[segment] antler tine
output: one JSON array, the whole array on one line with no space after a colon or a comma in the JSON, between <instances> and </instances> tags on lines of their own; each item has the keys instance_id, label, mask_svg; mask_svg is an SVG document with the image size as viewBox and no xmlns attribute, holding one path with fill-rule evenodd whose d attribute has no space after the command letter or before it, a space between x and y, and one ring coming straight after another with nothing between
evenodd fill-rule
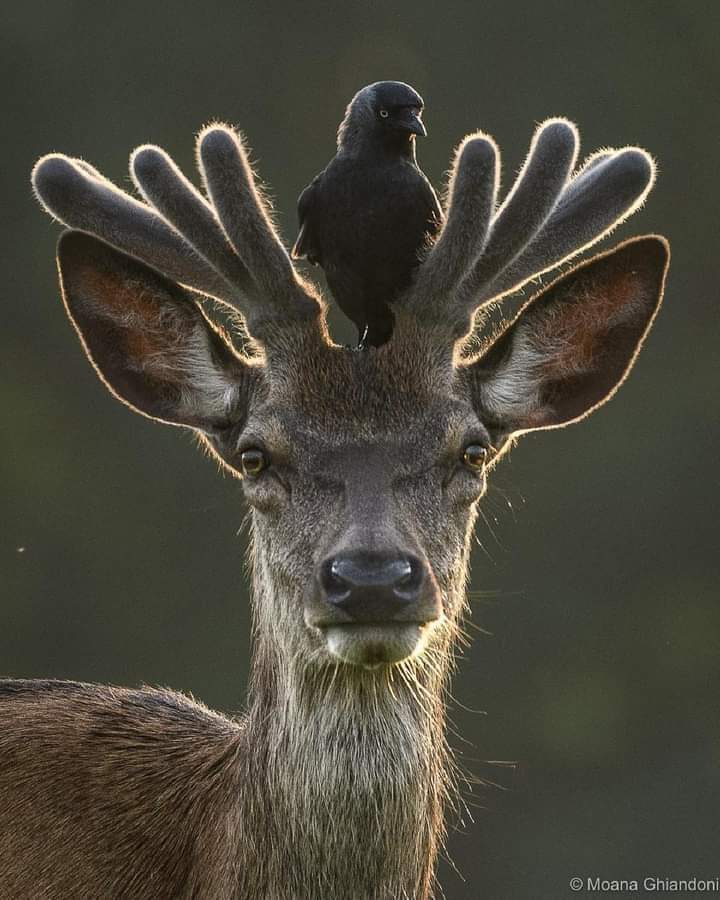
<instances>
[{"instance_id":1,"label":"antler tine","mask_svg":"<svg viewBox=\"0 0 720 900\"><path fill-rule=\"evenodd\" d=\"M288 254L276 234L262 198L258 192L244 146L239 135L227 127L214 125L208 128L198 137L197 152L198 162L207 192L230 243L247 268L258 289L258 298L250 298L250 307L247 311L251 331L256 331L260 319L277 319L280 312L286 319L315 318L321 307L299 279Z\"/></svg>"},{"instance_id":2,"label":"antler tine","mask_svg":"<svg viewBox=\"0 0 720 900\"><path fill-rule=\"evenodd\" d=\"M195 290L225 299L229 291L227 283L206 262L183 237L149 207L120 190L87 163L59 154L50 154L40 159L33 169L32 184L42 206L53 216L69 227L92 233L114 246L144 261L175 280Z\"/></svg>"},{"instance_id":3,"label":"antler tine","mask_svg":"<svg viewBox=\"0 0 720 900\"><path fill-rule=\"evenodd\" d=\"M513 186L493 220L487 246L467 280L470 291L491 280L515 259L536 235L547 221L567 184L577 158L578 146L578 134L575 125L563 119L551 119L540 125L533 136L526 160Z\"/></svg>"},{"instance_id":4,"label":"antler tine","mask_svg":"<svg viewBox=\"0 0 720 900\"><path fill-rule=\"evenodd\" d=\"M418 312L425 306L424 312L431 315L439 295L446 294L449 285L457 285L484 249L495 205L498 185L499 151L493 139L485 134L477 133L466 137L457 148L448 186L448 213L440 235L420 268L411 301ZM446 311L436 310L442 315Z\"/></svg>"},{"instance_id":5,"label":"antler tine","mask_svg":"<svg viewBox=\"0 0 720 900\"><path fill-rule=\"evenodd\" d=\"M152 145L145 145L136 149L131 156L130 163L131 173L138 189L148 202L183 235L211 266L221 273L236 290L247 294L253 287L252 280L245 265L233 250L212 207L183 174L167 153L160 148Z\"/></svg>"},{"instance_id":6,"label":"antler tine","mask_svg":"<svg viewBox=\"0 0 720 900\"><path fill-rule=\"evenodd\" d=\"M549 218L566 186L577 157L578 137L576 127L564 119L551 119L539 126L533 138L525 163L505 201L493 217L497 180L495 169L497 150L491 139L473 137L460 147L451 186L451 205L443 232L421 268L413 302L417 305L427 305L429 299L451 290L451 309L442 310L450 318L454 335L459 336L468 330L479 286L490 281L517 257L535 237Z\"/></svg>"},{"instance_id":7,"label":"antler tine","mask_svg":"<svg viewBox=\"0 0 720 900\"><path fill-rule=\"evenodd\" d=\"M511 264L497 273L496 277L482 285L466 284L463 292L468 296L474 295L474 305L479 306L496 300L505 294L517 290L533 278L560 265L591 246L608 234L642 205L653 185L655 178L655 165L649 154L638 148L627 148L620 151L603 151L591 157L568 185L556 207L544 226Z\"/></svg>"}]
</instances>

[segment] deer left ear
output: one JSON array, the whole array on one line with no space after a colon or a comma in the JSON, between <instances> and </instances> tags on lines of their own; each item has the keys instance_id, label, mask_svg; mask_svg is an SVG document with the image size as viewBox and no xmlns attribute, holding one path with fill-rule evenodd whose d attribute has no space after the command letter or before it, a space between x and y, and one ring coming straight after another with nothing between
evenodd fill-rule
<instances>
[{"instance_id":1,"label":"deer left ear","mask_svg":"<svg viewBox=\"0 0 720 900\"><path fill-rule=\"evenodd\" d=\"M76 230L63 233L58 246L58 261L63 298L69 316L98 375L114 395L137 412L163 422L191 427L209 434L228 425L235 416L243 416L255 377L255 368L239 357L217 328L213 326L189 292L134 257L128 256L93 236Z\"/></svg>"},{"instance_id":2,"label":"deer left ear","mask_svg":"<svg viewBox=\"0 0 720 900\"><path fill-rule=\"evenodd\" d=\"M660 305L669 261L669 245L663 237L647 236L633 239L571 270L529 301L484 354L467 365L474 402L483 421L502 439L518 432L563 426L584 417L612 396L630 370Z\"/></svg>"}]
</instances>

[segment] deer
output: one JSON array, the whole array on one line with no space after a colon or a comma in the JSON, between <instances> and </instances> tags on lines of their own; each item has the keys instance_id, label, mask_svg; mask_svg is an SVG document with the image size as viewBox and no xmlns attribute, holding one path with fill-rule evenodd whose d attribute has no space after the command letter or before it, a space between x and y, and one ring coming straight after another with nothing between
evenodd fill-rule
<instances>
[{"instance_id":1,"label":"deer","mask_svg":"<svg viewBox=\"0 0 720 900\"><path fill-rule=\"evenodd\" d=\"M240 480L250 519L249 569L253 599L253 654L246 711L232 719L177 691L7 678L0 683L0 898L265 898L269 900L425 900L437 894L436 865L458 783L446 735L446 695L465 621L470 539L489 473L523 434L577 423L609 399L628 375L661 304L670 248L660 235L637 236L571 267L566 264L641 207L656 178L654 160L640 148L604 149L578 165L578 131L565 119L549 119L537 127L527 158L510 191L499 201L499 151L492 137L477 131L458 144L449 174L442 230L423 254L410 287L394 302L394 333L385 345L354 352L332 341L322 292L295 267L281 241L239 132L217 122L199 132L196 152L202 192L158 146L143 145L131 155L131 174L141 198L123 192L87 162L55 153L40 159L33 172L34 191L45 209L68 228L58 240L57 259L64 308L96 373L111 393L139 415L193 432L224 469ZM505 298L552 271L557 275L484 337L488 314ZM208 297L225 305L240 322L236 335L206 311Z\"/></svg>"}]
</instances>

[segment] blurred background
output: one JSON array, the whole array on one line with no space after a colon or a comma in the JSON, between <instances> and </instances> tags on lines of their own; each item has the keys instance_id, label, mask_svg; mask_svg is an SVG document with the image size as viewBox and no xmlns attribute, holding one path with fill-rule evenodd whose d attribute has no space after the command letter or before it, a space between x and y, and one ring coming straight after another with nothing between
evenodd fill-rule
<instances>
[{"instance_id":1,"label":"blurred background","mask_svg":"<svg viewBox=\"0 0 720 900\"><path fill-rule=\"evenodd\" d=\"M231 713L243 708L248 668L250 611L243 561L241 489L196 450L190 434L144 421L111 399L88 365L60 305L53 255L58 230L30 196L29 172L38 155L55 150L86 158L126 188L128 152L140 142L158 142L192 173L193 133L214 117L238 124L248 136L261 174L271 187L285 240L295 237L295 196L334 153L334 131L350 96L368 81L406 79L424 95L429 138L418 146L422 167L439 188L456 141L478 126L494 135L504 152L505 187L522 161L536 121L564 114L580 125L585 151L631 143L648 148L659 161L660 179L646 206L610 240L653 230L668 235L674 252L664 308L630 379L613 402L577 427L524 439L496 474L479 523L472 582L473 621L479 627L454 682L453 741L472 784L462 789L469 811L453 819L448 851L460 874L444 863L440 876L447 898L555 898L568 896L571 875L617 878L717 876L720 857L720 600L718 589L718 180L720 6L714 2L445 2L241 3L27 2L4 8L0 47L3 93L2 205L4 312L0 340L0 506L0 671L10 675L173 686Z\"/></svg>"}]
</instances>

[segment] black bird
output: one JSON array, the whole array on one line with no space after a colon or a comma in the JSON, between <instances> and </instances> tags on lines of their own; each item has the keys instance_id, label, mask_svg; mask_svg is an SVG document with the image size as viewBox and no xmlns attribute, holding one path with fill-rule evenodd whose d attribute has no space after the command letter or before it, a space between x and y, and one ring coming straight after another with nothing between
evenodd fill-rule
<instances>
[{"instance_id":1,"label":"black bird","mask_svg":"<svg viewBox=\"0 0 720 900\"><path fill-rule=\"evenodd\" d=\"M393 316L389 304L408 286L428 239L438 232L443 214L432 186L416 163L415 137L428 134L422 121L423 100L413 88L401 82L385 81L366 86L353 97L337 132L337 155L300 195L298 206L300 231L292 251L293 258L304 258L323 267L329 287L341 310L358 326L360 345L380 346L392 334Z\"/></svg>"}]
</instances>

